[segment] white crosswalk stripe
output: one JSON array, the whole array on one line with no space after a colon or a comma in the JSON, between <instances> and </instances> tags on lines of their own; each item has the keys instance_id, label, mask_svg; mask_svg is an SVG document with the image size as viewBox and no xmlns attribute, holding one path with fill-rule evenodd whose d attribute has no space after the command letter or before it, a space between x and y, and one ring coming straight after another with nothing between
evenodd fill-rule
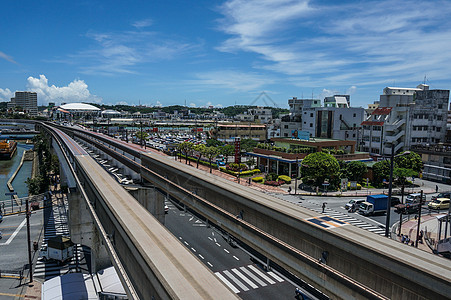
<instances>
[{"instance_id":1,"label":"white crosswalk stripe","mask_svg":"<svg viewBox=\"0 0 451 300\"><path fill-rule=\"evenodd\" d=\"M250 288L255 289L262 287L268 286L268 283L272 285L273 284L284 282L284 279L272 271L266 272L260 269L253 265L249 265L247 266L243 266L238 268L234 268L230 270L226 270L215 273L217 277L233 290L236 293L249 291Z\"/></svg>"},{"instance_id":2,"label":"white crosswalk stripe","mask_svg":"<svg viewBox=\"0 0 451 300\"><path fill-rule=\"evenodd\" d=\"M324 214L342 221L346 222L350 224L379 235L385 235L385 230L380 228L380 227L373 225L370 224L366 222L352 217L346 214L340 212L334 211L327 207ZM322 213L322 208L308 208L316 212L321 213ZM310 202L313 203L315 202Z\"/></svg>"}]
</instances>

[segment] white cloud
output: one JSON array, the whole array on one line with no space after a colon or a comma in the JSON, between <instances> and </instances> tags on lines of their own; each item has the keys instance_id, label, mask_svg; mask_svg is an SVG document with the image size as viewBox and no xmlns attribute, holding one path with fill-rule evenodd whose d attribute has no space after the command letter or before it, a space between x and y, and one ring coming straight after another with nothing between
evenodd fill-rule
<instances>
[{"instance_id":1,"label":"white cloud","mask_svg":"<svg viewBox=\"0 0 451 300\"><path fill-rule=\"evenodd\" d=\"M196 106L196 104L194 103L190 103L189 106L193 108L197 107Z\"/></svg>"},{"instance_id":2,"label":"white cloud","mask_svg":"<svg viewBox=\"0 0 451 300\"><path fill-rule=\"evenodd\" d=\"M160 101L156 101L155 107L162 107L163 106L161 102Z\"/></svg>"},{"instance_id":3,"label":"white cloud","mask_svg":"<svg viewBox=\"0 0 451 300\"><path fill-rule=\"evenodd\" d=\"M153 23L154 22L150 19L143 19L145 20L141 20L133 22L132 25L133 26L139 29L146 27L148 27L152 25Z\"/></svg>"},{"instance_id":4,"label":"white cloud","mask_svg":"<svg viewBox=\"0 0 451 300\"><path fill-rule=\"evenodd\" d=\"M216 87L233 90L242 92L255 91L262 89L264 85L273 83L275 80L266 76L255 73L249 73L241 72L230 70L226 70L222 71L217 71L207 72L195 74L196 80L191 80L187 82L194 84L205 86Z\"/></svg>"},{"instance_id":5,"label":"white cloud","mask_svg":"<svg viewBox=\"0 0 451 300\"><path fill-rule=\"evenodd\" d=\"M117 104L115 105L129 105L128 102L124 101L120 101L115 103Z\"/></svg>"},{"instance_id":6,"label":"white cloud","mask_svg":"<svg viewBox=\"0 0 451 300\"><path fill-rule=\"evenodd\" d=\"M7 101L9 102L10 100L14 95L15 94L8 89L9 88L4 89L0 88L0 101L2 102Z\"/></svg>"},{"instance_id":7,"label":"white cloud","mask_svg":"<svg viewBox=\"0 0 451 300\"><path fill-rule=\"evenodd\" d=\"M352 86L348 88L346 92L346 94L351 95L355 93L357 89L357 88L356 86Z\"/></svg>"},{"instance_id":8,"label":"white cloud","mask_svg":"<svg viewBox=\"0 0 451 300\"><path fill-rule=\"evenodd\" d=\"M15 63L16 63L12 57L8 55L3 52L0 51L0 58L2 58L10 62Z\"/></svg>"},{"instance_id":9,"label":"white cloud","mask_svg":"<svg viewBox=\"0 0 451 300\"><path fill-rule=\"evenodd\" d=\"M451 48L451 20L447 17L451 12L451 1L438 1L430 2L426 5L421 1L359 1L347 4L335 4L327 6L321 2L286 0L266 0L262 1L230 0L218 8L225 17L219 21L219 29L230 36L219 46L218 50L233 53L243 51L258 54L250 63L253 67L293 76L302 76L304 86L329 86L366 85L371 82L383 82L395 77L398 81L419 81L424 74L432 74L436 80L451 78L451 70L448 63L451 59L451 52L442 50Z\"/></svg>"},{"instance_id":10,"label":"white cloud","mask_svg":"<svg viewBox=\"0 0 451 300\"><path fill-rule=\"evenodd\" d=\"M59 104L63 102L69 103L72 102L93 102L100 103L102 100L102 98L91 94L88 89L88 85L82 80L75 80L71 82L66 86L58 87L54 85L49 86L48 81L45 75L40 75L38 79L31 76L27 78L27 90L39 93L38 94L38 99L39 103L55 102Z\"/></svg>"}]
</instances>

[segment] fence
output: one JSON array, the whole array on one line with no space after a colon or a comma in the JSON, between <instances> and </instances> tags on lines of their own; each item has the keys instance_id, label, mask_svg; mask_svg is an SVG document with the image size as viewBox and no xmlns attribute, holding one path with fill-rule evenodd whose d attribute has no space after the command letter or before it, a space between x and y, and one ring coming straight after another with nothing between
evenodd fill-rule
<instances>
[{"instance_id":1,"label":"fence","mask_svg":"<svg viewBox=\"0 0 451 300\"><path fill-rule=\"evenodd\" d=\"M4 200L0 201L0 212L4 215L14 214L19 213L26 212L26 201L28 198L30 210L34 210L37 209L42 208L47 205L48 205L47 201L50 201L51 197L49 192L48 192L37 195L34 195L26 197L21 198Z\"/></svg>"}]
</instances>

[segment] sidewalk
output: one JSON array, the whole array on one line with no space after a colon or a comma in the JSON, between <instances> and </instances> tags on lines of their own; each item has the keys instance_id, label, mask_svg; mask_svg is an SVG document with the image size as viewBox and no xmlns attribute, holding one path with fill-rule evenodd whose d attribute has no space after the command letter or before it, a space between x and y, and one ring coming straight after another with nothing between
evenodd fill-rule
<instances>
[{"instance_id":1,"label":"sidewalk","mask_svg":"<svg viewBox=\"0 0 451 300\"><path fill-rule=\"evenodd\" d=\"M438 233L438 222L436 217L441 214L426 214L421 216L420 226L420 230L424 231L423 243L418 242L418 249L431 253L432 251L430 245L433 249L436 245L431 245L425 240L433 241L437 241ZM410 215L410 219L407 221L403 221L401 228L401 234L407 236L410 240L415 242L417 234L418 222L414 215ZM392 238L397 241L401 242L401 236L397 236L399 229L399 220L392 228Z\"/></svg>"}]
</instances>

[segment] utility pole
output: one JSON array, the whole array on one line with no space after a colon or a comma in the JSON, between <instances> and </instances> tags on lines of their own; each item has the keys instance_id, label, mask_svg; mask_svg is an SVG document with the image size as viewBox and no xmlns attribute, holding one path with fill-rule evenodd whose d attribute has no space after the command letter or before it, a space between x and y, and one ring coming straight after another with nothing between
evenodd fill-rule
<instances>
[{"instance_id":1,"label":"utility pole","mask_svg":"<svg viewBox=\"0 0 451 300\"><path fill-rule=\"evenodd\" d=\"M421 219L421 211L423 200L423 190L421 190L420 200L418 216L417 232L416 235L415 247L418 247L418 242L420 229Z\"/></svg>"},{"instance_id":2,"label":"utility pole","mask_svg":"<svg viewBox=\"0 0 451 300\"><path fill-rule=\"evenodd\" d=\"M389 238L390 218L391 206L392 186L393 177L394 151L395 145L392 143L391 155L390 160L390 168L389 185L388 198L387 202L386 217L385 236Z\"/></svg>"},{"instance_id":3,"label":"utility pole","mask_svg":"<svg viewBox=\"0 0 451 300\"><path fill-rule=\"evenodd\" d=\"M29 203L28 196L26 199L26 210L27 230L27 241L29 269L29 273L30 281L28 282L32 283L33 281L33 273L32 262L31 249L30 230L30 224L29 217L30 219Z\"/></svg>"},{"instance_id":4,"label":"utility pole","mask_svg":"<svg viewBox=\"0 0 451 300\"><path fill-rule=\"evenodd\" d=\"M297 178L299 173L298 158L297 156L296 159L296 167L295 182L295 189L294 193L296 196L297 192Z\"/></svg>"}]
</instances>

